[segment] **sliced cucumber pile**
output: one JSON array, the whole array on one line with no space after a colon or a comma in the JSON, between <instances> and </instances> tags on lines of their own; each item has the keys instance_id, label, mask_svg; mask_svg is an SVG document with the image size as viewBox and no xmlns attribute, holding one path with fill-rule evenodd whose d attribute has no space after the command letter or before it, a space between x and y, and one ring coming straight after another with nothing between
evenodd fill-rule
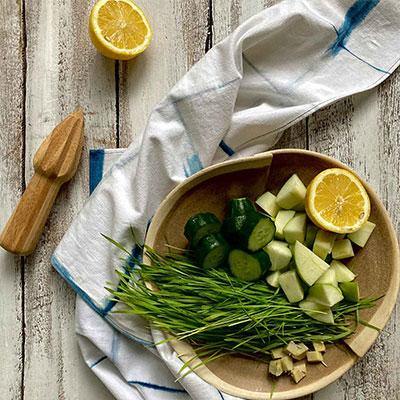
<instances>
[{"instance_id":1,"label":"sliced cucumber pile","mask_svg":"<svg viewBox=\"0 0 400 400\"><path fill-rule=\"evenodd\" d=\"M205 269L228 266L232 275L244 281L254 281L265 279L266 283L277 290L282 290L290 303L297 303L304 313L322 323L333 324L334 320L331 308L343 301L356 302L360 299L359 285L353 280L357 277L342 261L354 256L353 244L364 248L376 225L368 220L359 231L346 235L341 235L320 229L311 222L304 211L305 207L306 187L296 173L289 178L276 195L269 191L259 196L254 204L249 198L231 199L227 206L228 212L222 224L214 214L206 212L194 215L187 221L184 232L198 264ZM311 351L310 360L315 358ZM260 208L261 212L257 210L256 205Z\"/></svg>"}]
</instances>

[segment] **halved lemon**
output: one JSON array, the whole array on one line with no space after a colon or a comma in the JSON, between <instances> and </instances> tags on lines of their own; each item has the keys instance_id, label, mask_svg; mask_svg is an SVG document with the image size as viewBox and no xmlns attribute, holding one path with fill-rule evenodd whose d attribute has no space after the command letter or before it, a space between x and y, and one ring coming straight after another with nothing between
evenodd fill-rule
<instances>
[{"instance_id":1,"label":"halved lemon","mask_svg":"<svg viewBox=\"0 0 400 400\"><path fill-rule=\"evenodd\" d=\"M125 60L131 59L144 51L149 46L152 36L152 31L148 22L143 12L135 3L130 0L100 0L94 6L90 14L89 27L89 31L92 42L101 54L112 59Z\"/></svg>"},{"instance_id":2,"label":"halved lemon","mask_svg":"<svg viewBox=\"0 0 400 400\"><path fill-rule=\"evenodd\" d=\"M306 212L315 225L325 230L342 234L351 233L357 231L368 220L370 213L370 199L365 189L359 179L353 174L345 169L337 168L333 168L324 170L315 177L308 186L306 194Z\"/></svg>"}]
</instances>

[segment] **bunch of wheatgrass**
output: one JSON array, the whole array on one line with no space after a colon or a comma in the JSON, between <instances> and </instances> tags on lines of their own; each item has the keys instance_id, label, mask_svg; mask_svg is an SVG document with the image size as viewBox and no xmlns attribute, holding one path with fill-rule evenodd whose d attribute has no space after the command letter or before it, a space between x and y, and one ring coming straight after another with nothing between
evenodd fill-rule
<instances>
[{"instance_id":1,"label":"bunch of wheatgrass","mask_svg":"<svg viewBox=\"0 0 400 400\"><path fill-rule=\"evenodd\" d=\"M263 282L245 282L233 277L223 269L204 270L198 267L187 257L175 254L163 256L149 248L145 248L146 253L151 261L151 265L136 260L138 267L133 270L125 272L118 271L120 282L118 289L109 289L115 300L126 305L126 313L142 316L156 327L171 334L178 340L185 340L196 347L198 354L207 355L209 360L227 353L239 353L259 358L268 357L271 349L285 345L290 341L307 343L314 341L335 342L350 336L359 322L358 311L373 306L377 299L364 299L356 303L341 302L333 311L335 324L327 324L316 321L308 316L296 305L290 304L280 290L273 290ZM153 282L159 290L155 291L148 288L146 282Z\"/></svg>"}]
</instances>

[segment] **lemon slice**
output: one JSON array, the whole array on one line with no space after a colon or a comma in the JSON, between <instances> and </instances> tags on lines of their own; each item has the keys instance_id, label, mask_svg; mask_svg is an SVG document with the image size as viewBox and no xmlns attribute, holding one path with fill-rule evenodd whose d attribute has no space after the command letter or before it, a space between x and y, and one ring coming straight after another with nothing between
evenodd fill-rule
<instances>
[{"instance_id":1,"label":"lemon slice","mask_svg":"<svg viewBox=\"0 0 400 400\"><path fill-rule=\"evenodd\" d=\"M125 60L131 59L144 51L149 46L152 36L152 31L148 22L143 12L136 4L129 0L100 0L94 6L91 12L89 23L89 31L92 42L101 54L112 59Z\"/></svg>"},{"instance_id":2,"label":"lemon slice","mask_svg":"<svg viewBox=\"0 0 400 400\"><path fill-rule=\"evenodd\" d=\"M333 232L343 234L355 232L368 220L370 213L370 200L366 191L359 179L354 174L344 169L335 168L325 170L320 173L312 180L307 189L306 196L306 212L315 225L323 229Z\"/></svg>"}]
</instances>

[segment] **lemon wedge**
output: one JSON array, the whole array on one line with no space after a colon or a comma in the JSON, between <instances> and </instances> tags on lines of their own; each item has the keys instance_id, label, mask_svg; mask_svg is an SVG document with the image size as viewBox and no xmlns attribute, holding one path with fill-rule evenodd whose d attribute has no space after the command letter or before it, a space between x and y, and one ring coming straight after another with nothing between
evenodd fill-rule
<instances>
[{"instance_id":1,"label":"lemon wedge","mask_svg":"<svg viewBox=\"0 0 400 400\"><path fill-rule=\"evenodd\" d=\"M90 37L94 45L100 53L109 58L120 60L128 60L133 58L144 51L150 44L152 37L152 30L143 12L135 3L130 0L100 0L93 7L90 15L89 26Z\"/></svg>"},{"instance_id":2,"label":"lemon wedge","mask_svg":"<svg viewBox=\"0 0 400 400\"><path fill-rule=\"evenodd\" d=\"M353 174L345 169L337 168L333 168L322 171L311 182L307 188L305 206L307 214L314 224L323 229L333 232L341 234L351 233L357 231L368 220L370 213L370 199L365 189L359 179Z\"/></svg>"}]
</instances>

